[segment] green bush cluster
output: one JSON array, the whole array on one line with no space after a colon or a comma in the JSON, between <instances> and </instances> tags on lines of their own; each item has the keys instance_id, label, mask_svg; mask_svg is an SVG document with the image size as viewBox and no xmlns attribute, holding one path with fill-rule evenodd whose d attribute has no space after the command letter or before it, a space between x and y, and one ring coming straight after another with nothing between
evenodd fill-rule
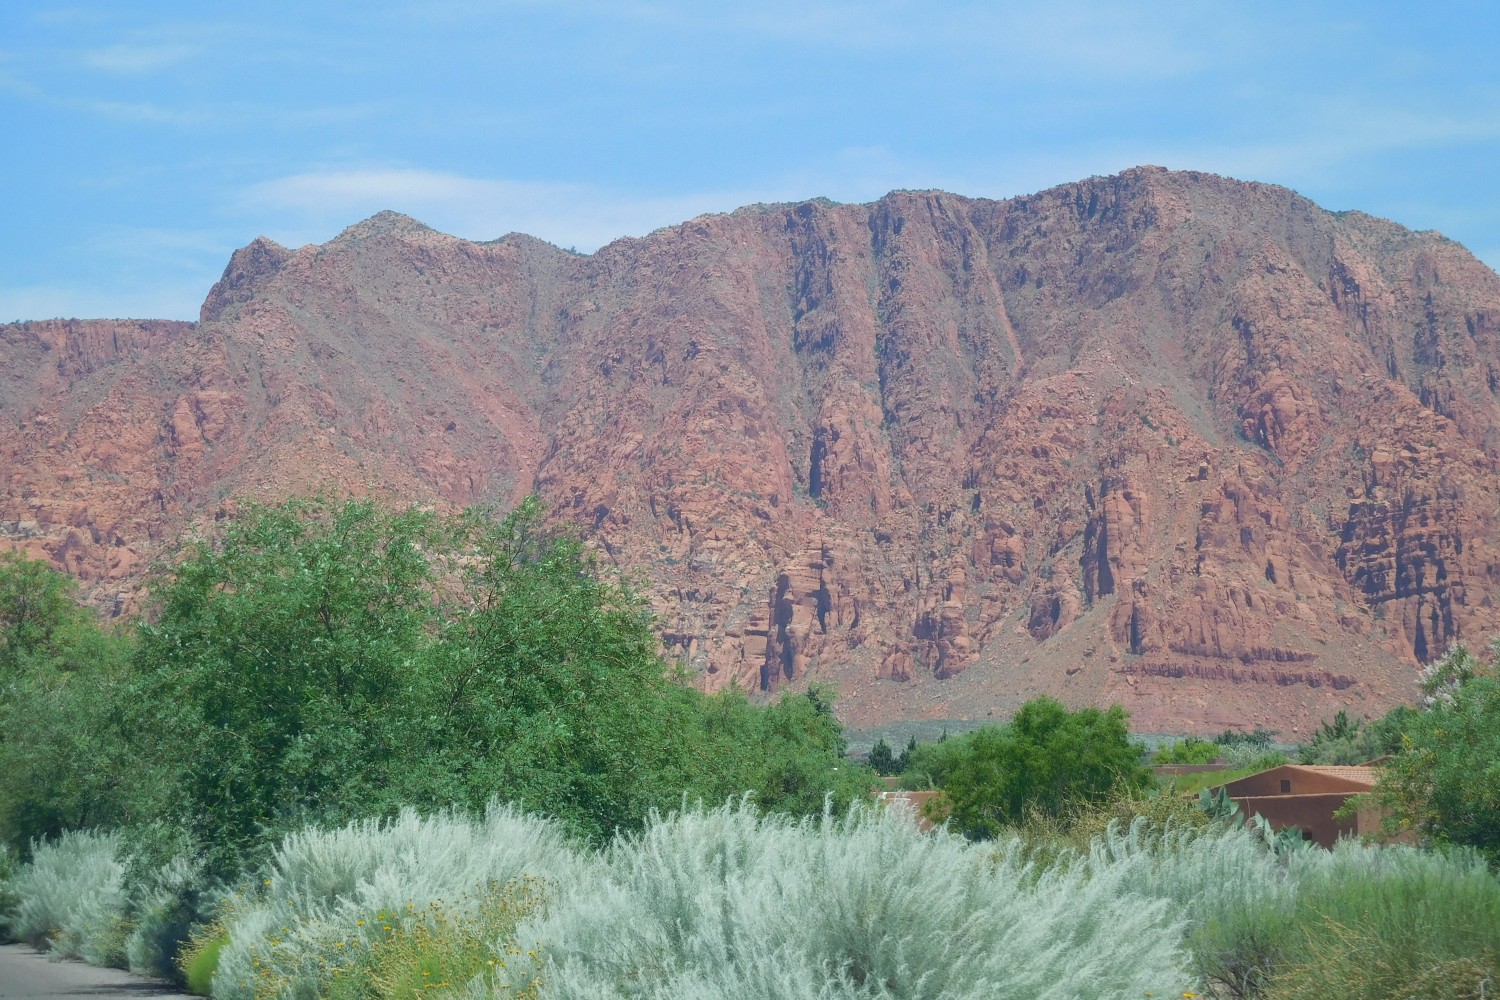
<instances>
[{"instance_id":1,"label":"green bush cluster","mask_svg":"<svg viewBox=\"0 0 1500 1000\"><path fill-rule=\"evenodd\" d=\"M879 776L896 776L907 770L919 745L914 734L900 754L896 754L883 737L877 740L870 752L867 763Z\"/></svg>"},{"instance_id":2,"label":"green bush cluster","mask_svg":"<svg viewBox=\"0 0 1500 1000\"><path fill-rule=\"evenodd\" d=\"M74 830L114 830L118 934L87 956L105 963L180 976L174 958L195 927L212 917L216 888L261 864L281 837L308 824L395 816L403 809L479 808L496 798L556 819L571 835L600 843L685 800L751 797L759 808L810 815L870 793L874 773L847 760L830 692L816 687L759 706L737 691L709 697L679 681L660 658L651 615L626 583L598 569L576 538L547 529L534 500L497 522L474 513L445 518L420 509L387 512L372 503L299 499L245 511L156 575L147 617L114 635L74 601L70 582L42 564L11 555L0 557L0 813L0 834L9 858L72 848ZM21 909L10 930L67 949L75 917L26 917L37 884L19 877Z\"/></svg>"},{"instance_id":3,"label":"green bush cluster","mask_svg":"<svg viewBox=\"0 0 1500 1000\"><path fill-rule=\"evenodd\" d=\"M211 539L196 543L154 582L152 612L128 641L108 638L70 599L65 580L39 564L8 557L0 577L0 599L11 600L3 653L5 696L0 713L0 834L18 849L70 829L135 827L157 821L185 834L216 876L247 868L277 833L304 823L391 814L403 807L479 806L496 796L556 817L577 834L601 840L687 795L717 801L749 791L764 808L817 813L830 793L841 806L869 789L873 775L843 760L843 736L826 691L815 688L762 708L735 691L711 698L675 681L661 659L648 609L624 583L598 571L577 539L544 528L538 504L529 500L499 523L473 514L448 519L418 509L389 513L368 502L294 501L250 510Z\"/></svg>"},{"instance_id":4,"label":"green bush cluster","mask_svg":"<svg viewBox=\"0 0 1500 1000\"><path fill-rule=\"evenodd\" d=\"M1222 751L1218 744L1189 736L1180 740L1176 740L1166 745L1156 752L1153 763L1160 765L1202 765L1211 763L1221 757Z\"/></svg>"},{"instance_id":5,"label":"green bush cluster","mask_svg":"<svg viewBox=\"0 0 1500 1000\"><path fill-rule=\"evenodd\" d=\"M1129 739L1125 713L1118 705L1104 711L1089 707L1073 713L1051 698L1040 698L1024 704L1007 725L982 727L959 737L915 747L901 781L905 787L941 789L943 815L957 831L976 840L990 838L1037 815L1057 818L1082 805L1101 803L1125 791L1143 792L1152 785L1150 772L1141 764L1139 748Z\"/></svg>"},{"instance_id":6,"label":"green bush cluster","mask_svg":"<svg viewBox=\"0 0 1500 1000\"><path fill-rule=\"evenodd\" d=\"M1195 928L1188 939L1206 986L1217 996L1282 1000L1333 996L1374 1000L1402 1000L1409 997L1480 997L1481 982L1500 971L1500 884L1476 854L1423 852L1407 848L1371 848L1345 843L1333 852L1309 851L1295 856L1286 876L1291 890L1223 910Z\"/></svg>"},{"instance_id":7,"label":"green bush cluster","mask_svg":"<svg viewBox=\"0 0 1500 1000\"><path fill-rule=\"evenodd\" d=\"M1339 710L1332 721L1324 721L1311 739L1297 748L1300 763L1322 765L1358 765L1401 751L1403 730L1419 713L1406 706L1399 706L1378 720L1367 722L1357 717L1351 718L1346 709Z\"/></svg>"}]
</instances>

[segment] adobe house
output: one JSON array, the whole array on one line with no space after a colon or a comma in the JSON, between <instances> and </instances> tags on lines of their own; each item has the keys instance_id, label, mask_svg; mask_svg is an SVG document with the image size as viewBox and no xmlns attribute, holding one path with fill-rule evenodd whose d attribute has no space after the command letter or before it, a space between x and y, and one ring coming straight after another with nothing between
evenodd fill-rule
<instances>
[{"instance_id":1,"label":"adobe house","mask_svg":"<svg viewBox=\"0 0 1500 1000\"><path fill-rule=\"evenodd\" d=\"M1350 797L1371 791L1379 778L1379 769L1373 763L1356 766L1338 766L1284 765L1228 782L1211 790L1215 795L1222 787L1231 800L1239 804L1245 816L1261 815L1275 829L1298 828L1305 838L1330 849L1339 837L1379 833L1383 811L1374 807L1359 810L1356 816L1346 820L1335 819L1334 814Z\"/></svg>"}]
</instances>

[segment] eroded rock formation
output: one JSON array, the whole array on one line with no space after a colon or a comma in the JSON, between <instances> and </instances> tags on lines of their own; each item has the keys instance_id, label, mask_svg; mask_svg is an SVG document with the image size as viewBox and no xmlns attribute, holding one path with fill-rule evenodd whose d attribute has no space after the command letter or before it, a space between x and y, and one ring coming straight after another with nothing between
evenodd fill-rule
<instances>
[{"instance_id":1,"label":"eroded rock formation","mask_svg":"<svg viewBox=\"0 0 1500 1000\"><path fill-rule=\"evenodd\" d=\"M1500 279L1457 244L1355 213L1333 215L1284 189L1146 167L1003 202L907 191L868 205L782 204L699 218L580 257L523 236L471 244L385 212L320 246L286 249L261 238L235 254L196 324L115 321L22 323L0 331L0 536L75 572L102 608L128 608L147 564L173 539L247 498L329 488L458 506L505 506L536 490L610 560L645 577L668 651L706 686L768 690L821 677L839 686L846 718L979 717L1045 691L1075 703L1122 701L1148 730L1267 724L1294 735L1346 703L1371 713L1412 695L1415 665L1459 637L1478 641L1499 629Z\"/></svg>"}]
</instances>

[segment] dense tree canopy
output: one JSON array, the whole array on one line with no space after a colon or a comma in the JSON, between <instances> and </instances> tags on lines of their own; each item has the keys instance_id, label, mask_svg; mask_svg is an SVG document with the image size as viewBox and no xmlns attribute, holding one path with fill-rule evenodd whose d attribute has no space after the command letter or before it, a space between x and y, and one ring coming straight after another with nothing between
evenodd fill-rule
<instances>
[{"instance_id":1,"label":"dense tree canopy","mask_svg":"<svg viewBox=\"0 0 1500 1000\"><path fill-rule=\"evenodd\" d=\"M102 629L93 613L74 602L74 581L44 563L13 552L0 552L0 841L25 851L33 839L80 827L115 822L125 811L125 803L134 793L138 770L130 767L120 741L109 736L118 730L122 694L126 686L127 639Z\"/></svg>"},{"instance_id":2,"label":"dense tree canopy","mask_svg":"<svg viewBox=\"0 0 1500 1000\"><path fill-rule=\"evenodd\" d=\"M580 836L602 837L689 798L717 801L749 794L764 807L814 814L831 794L837 808L869 790L871 772L843 762L843 736L826 691L815 688L762 708L735 692L710 698L674 680L660 656L649 610L621 581L599 570L575 537L545 528L538 503L529 500L500 522L474 513L448 519L423 510L386 511L370 501L299 500L248 509L210 539L193 543L155 582L152 608L133 651L109 645L89 614L73 604L66 579L39 564L10 560L0 566L0 596L23 594L5 606L10 678L0 713L0 763L9 779L0 797L0 832L13 843L83 825L108 826L159 820L186 829L220 871L235 870L279 831L297 823L389 814L406 805L479 807L496 796L561 819Z\"/></svg>"}]
</instances>

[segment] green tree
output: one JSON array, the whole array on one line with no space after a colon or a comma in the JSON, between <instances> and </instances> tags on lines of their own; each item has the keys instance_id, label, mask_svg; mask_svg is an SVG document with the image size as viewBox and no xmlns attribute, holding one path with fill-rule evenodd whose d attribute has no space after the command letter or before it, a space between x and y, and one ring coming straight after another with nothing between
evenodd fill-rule
<instances>
[{"instance_id":1,"label":"green tree","mask_svg":"<svg viewBox=\"0 0 1500 1000\"><path fill-rule=\"evenodd\" d=\"M581 836L599 838L640 825L652 809L674 808L685 794L713 801L750 792L767 808L816 813L829 793L841 804L865 790L866 769L844 766L842 734L828 692L815 688L761 709L734 695L710 698L675 681L661 659L650 610L622 580L600 570L575 536L547 527L539 503L529 499L499 522L475 513L448 519L415 510L386 513L370 502L295 501L248 510L214 541L195 544L158 584L154 622L141 628L131 744L141 758L161 761L167 779L155 797L165 818L187 825L221 871L240 865L272 835L294 823L389 813L404 805L478 807L497 796L560 819Z\"/></svg>"},{"instance_id":2,"label":"green tree","mask_svg":"<svg viewBox=\"0 0 1500 1000\"><path fill-rule=\"evenodd\" d=\"M76 603L74 581L43 563L8 551L0 554L0 776L0 839L25 853L33 840L83 826L116 824L130 815L144 769L129 766L120 743L121 708L127 685L123 666L129 643L101 627L93 611Z\"/></svg>"},{"instance_id":3,"label":"green tree","mask_svg":"<svg viewBox=\"0 0 1500 1000\"><path fill-rule=\"evenodd\" d=\"M869 766L878 774L884 776L898 773L897 758L883 737L878 739L871 751L868 760Z\"/></svg>"},{"instance_id":4,"label":"green tree","mask_svg":"<svg viewBox=\"0 0 1500 1000\"><path fill-rule=\"evenodd\" d=\"M411 679L423 672L441 609L429 552L444 542L437 520L420 510L388 515L367 500L336 505L322 500L293 500L276 507L251 507L215 541L199 541L157 584L155 621L142 627L136 657L141 717L132 736L140 757L165 760L176 774L170 809L230 866L266 831L295 818L335 819L387 803L401 731L409 722L407 695Z\"/></svg>"},{"instance_id":5,"label":"green tree","mask_svg":"<svg viewBox=\"0 0 1500 1000\"><path fill-rule=\"evenodd\" d=\"M1298 758L1301 763L1325 765L1357 765L1400 751L1402 743L1402 734L1409 720L1419 713L1407 706L1398 706L1379 719L1367 722L1356 717L1351 719L1345 710L1339 710L1332 723L1324 722L1311 740L1299 747Z\"/></svg>"},{"instance_id":6,"label":"green tree","mask_svg":"<svg viewBox=\"0 0 1500 1000\"><path fill-rule=\"evenodd\" d=\"M918 746L916 738L914 734L909 737L907 745L895 761L893 773L899 774L907 770L911 763Z\"/></svg>"},{"instance_id":7,"label":"green tree","mask_svg":"<svg viewBox=\"0 0 1500 1000\"><path fill-rule=\"evenodd\" d=\"M1493 864L1500 864L1500 679L1478 674L1452 690L1450 700L1437 700L1429 711L1412 714L1406 719L1401 750L1385 767L1374 797L1392 810L1396 824L1417 828L1436 842L1471 846L1485 853Z\"/></svg>"},{"instance_id":8,"label":"green tree","mask_svg":"<svg viewBox=\"0 0 1500 1000\"><path fill-rule=\"evenodd\" d=\"M47 659L59 666L75 666L81 656L86 656L99 629L92 613L76 603L76 586L72 579L42 561L30 559L15 550L0 551L0 678L12 676L36 660Z\"/></svg>"},{"instance_id":9,"label":"green tree","mask_svg":"<svg viewBox=\"0 0 1500 1000\"><path fill-rule=\"evenodd\" d=\"M687 750L688 769L681 778L680 794L712 805L747 795L763 810L801 815L818 815L826 804L836 812L844 811L855 799L872 795L876 783L873 769L846 759L842 728L833 714L831 690L814 684L805 692L785 692L777 701L763 707L753 704L742 692L733 689L706 697L693 690L683 696L694 703L690 727L679 736Z\"/></svg>"},{"instance_id":10,"label":"green tree","mask_svg":"<svg viewBox=\"0 0 1500 1000\"><path fill-rule=\"evenodd\" d=\"M441 762L428 770L450 783L430 790L413 789L417 798L443 798L479 805L496 793L560 817L582 833L596 837L638 825L650 809L676 804L689 774L689 748L682 740L700 703L672 680L658 654L653 620L644 602L621 581L601 574L580 542L569 534L546 530L539 503L528 500L497 525L472 515L461 524L467 554L459 610L444 627L440 649L417 700L435 712L431 728L413 727L422 745L413 749Z\"/></svg>"},{"instance_id":11,"label":"green tree","mask_svg":"<svg viewBox=\"0 0 1500 1000\"><path fill-rule=\"evenodd\" d=\"M1020 823L1031 810L1054 817L1082 804L1100 802L1120 790L1144 791L1151 783L1150 773L1140 762L1138 748L1130 741L1124 710L1116 705L1105 711L1090 708L1071 713L1053 699L1043 698L1025 703L1006 727L987 726L949 742L954 745L941 786L955 828L974 839L992 838L1005 826Z\"/></svg>"}]
</instances>

